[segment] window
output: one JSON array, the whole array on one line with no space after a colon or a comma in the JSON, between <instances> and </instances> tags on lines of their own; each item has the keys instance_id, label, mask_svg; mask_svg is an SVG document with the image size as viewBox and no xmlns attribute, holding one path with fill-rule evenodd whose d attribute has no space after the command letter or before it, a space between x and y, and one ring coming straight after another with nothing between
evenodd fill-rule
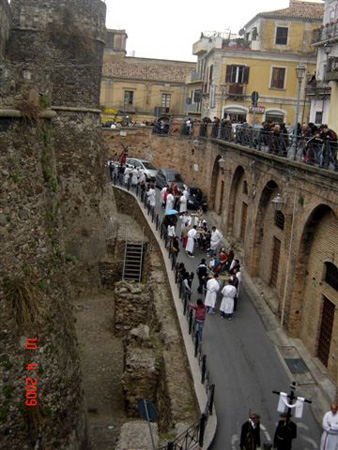
<instances>
[{"instance_id":1,"label":"window","mask_svg":"<svg viewBox=\"0 0 338 450\"><path fill-rule=\"evenodd\" d=\"M134 93L133 91L125 91L124 94L124 105L128 106L129 105L133 105L133 101Z\"/></svg>"},{"instance_id":2,"label":"window","mask_svg":"<svg viewBox=\"0 0 338 450\"><path fill-rule=\"evenodd\" d=\"M323 114L323 112L321 111L317 111L315 114L315 124L322 124Z\"/></svg>"},{"instance_id":3,"label":"window","mask_svg":"<svg viewBox=\"0 0 338 450\"><path fill-rule=\"evenodd\" d=\"M284 89L285 76L286 70L285 68L275 67L273 67L272 69L271 86L269 87L276 89Z\"/></svg>"},{"instance_id":4,"label":"window","mask_svg":"<svg viewBox=\"0 0 338 450\"><path fill-rule=\"evenodd\" d=\"M274 216L275 221L275 225L282 230L284 230L284 225L285 221L284 214L280 211L275 211L275 218Z\"/></svg>"},{"instance_id":5,"label":"window","mask_svg":"<svg viewBox=\"0 0 338 450\"><path fill-rule=\"evenodd\" d=\"M245 179L243 183L242 193L247 195L248 193L248 189L247 182Z\"/></svg>"},{"instance_id":6,"label":"window","mask_svg":"<svg viewBox=\"0 0 338 450\"><path fill-rule=\"evenodd\" d=\"M338 268L333 264L329 262L326 262L325 265L325 281L332 287L336 290L338 291Z\"/></svg>"},{"instance_id":7,"label":"window","mask_svg":"<svg viewBox=\"0 0 338 450\"><path fill-rule=\"evenodd\" d=\"M275 44L278 45L287 45L288 37L288 28L286 27L277 27L276 29L276 33Z\"/></svg>"},{"instance_id":8,"label":"window","mask_svg":"<svg viewBox=\"0 0 338 450\"><path fill-rule=\"evenodd\" d=\"M170 107L171 99L171 94L162 94L161 105L163 107L168 108Z\"/></svg>"},{"instance_id":9,"label":"window","mask_svg":"<svg viewBox=\"0 0 338 450\"><path fill-rule=\"evenodd\" d=\"M250 68L246 66L236 65L228 65L226 68L226 77L225 81L228 83L233 83L248 84L249 76L249 70Z\"/></svg>"}]
</instances>

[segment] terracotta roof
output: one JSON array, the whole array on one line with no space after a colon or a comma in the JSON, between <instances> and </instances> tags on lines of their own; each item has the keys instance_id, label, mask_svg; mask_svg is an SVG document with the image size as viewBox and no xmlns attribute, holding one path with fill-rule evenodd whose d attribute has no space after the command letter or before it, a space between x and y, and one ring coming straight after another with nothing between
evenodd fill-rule
<instances>
[{"instance_id":1,"label":"terracotta roof","mask_svg":"<svg viewBox=\"0 0 338 450\"><path fill-rule=\"evenodd\" d=\"M290 18L303 19L322 20L324 13L324 3L318 3L310 2L295 0L290 0L290 4L288 8L278 10L259 13L258 16L263 17Z\"/></svg>"}]
</instances>

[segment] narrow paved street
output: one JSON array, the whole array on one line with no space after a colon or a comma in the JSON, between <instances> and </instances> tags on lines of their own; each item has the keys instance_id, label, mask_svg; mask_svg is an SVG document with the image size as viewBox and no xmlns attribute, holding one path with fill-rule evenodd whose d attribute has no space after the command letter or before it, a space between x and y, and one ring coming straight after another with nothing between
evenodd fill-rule
<instances>
[{"instance_id":1,"label":"narrow paved street","mask_svg":"<svg viewBox=\"0 0 338 450\"><path fill-rule=\"evenodd\" d=\"M207 354L207 363L211 380L216 384L215 403L218 420L218 426L215 440L212 446L212 450L230 450L239 448L239 440L241 425L248 417L250 413L256 412L261 415L262 445L267 440L272 440L274 431L279 418L277 410L278 396L273 394L273 390L289 392L289 385L292 380L290 372L289 375L267 333L263 323L254 305L242 284L237 310L232 321L222 319L218 313L213 316L207 316L203 341L203 354ZM311 412L311 406L305 403L303 419L294 419L298 427L298 437L293 444L293 450L309 450L318 449L321 431ZM188 258L182 248L178 257L178 262L183 261L187 269L195 273L200 260L207 256L196 247L195 258ZM194 302L199 296L197 292L198 282L196 275L192 285L193 293L192 298ZM158 204L155 211L164 214ZM158 203L160 195L159 190L156 189ZM302 396L301 388L296 392ZM177 228L179 234L180 225L179 220ZM217 303L218 307L221 300L220 295Z\"/></svg>"}]
</instances>

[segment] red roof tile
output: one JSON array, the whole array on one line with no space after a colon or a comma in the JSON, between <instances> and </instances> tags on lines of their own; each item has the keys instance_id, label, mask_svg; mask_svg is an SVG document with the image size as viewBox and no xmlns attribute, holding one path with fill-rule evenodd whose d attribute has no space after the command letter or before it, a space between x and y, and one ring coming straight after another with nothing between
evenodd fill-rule
<instances>
[{"instance_id":1,"label":"red roof tile","mask_svg":"<svg viewBox=\"0 0 338 450\"><path fill-rule=\"evenodd\" d=\"M273 11L263 12L258 14L259 17L289 18L303 19L322 20L324 13L324 3L319 3L309 2L297 0L290 0L290 6L287 8Z\"/></svg>"}]
</instances>

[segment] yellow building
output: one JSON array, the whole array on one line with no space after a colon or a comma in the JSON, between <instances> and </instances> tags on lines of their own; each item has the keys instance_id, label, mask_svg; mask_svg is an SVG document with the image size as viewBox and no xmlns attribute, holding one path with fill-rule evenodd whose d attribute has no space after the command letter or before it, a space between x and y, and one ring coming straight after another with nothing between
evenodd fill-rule
<instances>
[{"instance_id":1,"label":"yellow building","mask_svg":"<svg viewBox=\"0 0 338 450\"><path fill-rule=\"evenodd\" d=\"M226 118L236 122L245 120L249 123L267 121L284 122L291 127L295 121L298 86L298 81L295 68L300 64L306 67L306 76L310 77L314 73L316 61L315 50L312 44L312 32L321 24L323 16L323 4L291 0L289 7L281 10L257 14L240 32L240 38L219 33L211 35L202 35L199 41L194 44L193 53L198 56L197 72L203 81L198 87L192 78L189 85L202 90L201 116ZM309 113L309 102L304 94L306 81L302 81L298 122L307 121ZM256 91L259 95L257 104L253 108L252 95Z\"/></svg>"},{"instance_id":2,"label":"yellow building","mask_svg":"<svg viewBox=\"0 0 338 450\"><path fill-rule=\"evenodd\" d=\"M125 57L125 47L127 35L123 31L124 37L115 30L107 30L107 43L104 58L101 88L101 106L110 112L116 110L122 116L129 116L132 121L142 122L165 116L170 117L184 117L184 106L187 97L185 84L186 78L195 68L195 63L133 57ZM104 119L113 119L113 116L107 115Z\"/></svg>"}]
</instances>

